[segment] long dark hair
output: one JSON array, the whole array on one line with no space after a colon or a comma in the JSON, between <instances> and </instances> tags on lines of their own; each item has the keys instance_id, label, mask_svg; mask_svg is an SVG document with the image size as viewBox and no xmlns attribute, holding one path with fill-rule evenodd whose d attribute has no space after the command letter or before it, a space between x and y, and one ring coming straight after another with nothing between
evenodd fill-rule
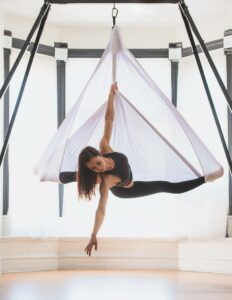
<instances>
[{"instance_id":1,"label":"long dark hair","mask_svg":"<svg viewBox=\"0 0 232 300\"><path fill-rule=\"evenodd\" d=\"M80 198L85 198L91 201L91 197L96 194L95 193L95 189L97 178L97 173L89 169L86 165L90 160L93 157L97 157L95 156L101 155L99 151L91 146L88 146L82 150L79 156L78 165L78 193Z\"/></svg>"}]
</instances>

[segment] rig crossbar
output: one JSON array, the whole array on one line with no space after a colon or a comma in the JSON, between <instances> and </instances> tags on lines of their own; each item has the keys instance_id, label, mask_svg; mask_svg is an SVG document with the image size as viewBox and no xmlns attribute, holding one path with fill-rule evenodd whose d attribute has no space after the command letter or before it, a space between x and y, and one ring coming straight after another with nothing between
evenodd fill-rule
<instances>
[{"instance_id":1,"label":"rig crossbar","mask_svg":"<svg viewBox=\"0 0 232 300\"><path fill-rule=\"evenodd\" d=\"M106 0L94 0L90 1L84 0L45 0L45 2L48 2L52 4L62 4L79 3L83 3L87 4L96 3L107 3L111 4L115 2L114 1ZM176 4L180 1L178 0L130 0L126 1L122 0L120 0L116 1L117 5L119 3L134 3L153 4L162 4L167 3L172 4Z\"/></svg>"}]
</instances>

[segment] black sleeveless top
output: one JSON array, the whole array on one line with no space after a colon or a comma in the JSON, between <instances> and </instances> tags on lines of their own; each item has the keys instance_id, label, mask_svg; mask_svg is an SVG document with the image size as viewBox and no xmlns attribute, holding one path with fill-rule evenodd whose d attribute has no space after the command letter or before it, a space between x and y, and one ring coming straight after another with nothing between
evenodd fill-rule
<instances>
[{"instance_id":1,"label":"black sleeveless top","mask_svg":"<svg viewBox=\"0 0 232 300\"><path fill-rule=\"evenodd\" d=\"M117 176L121 178L121 182L116 185L119 186L123 186L129 184L132 180L132 174L130 166L128 162L128 158L123 154L118 152L113 152L109 153L103 154L103 157L108 157L112 159L113 159L115 165L113 169L112 170L103 172L105 174L109 174Z\"/></svg>"}]
</instances>

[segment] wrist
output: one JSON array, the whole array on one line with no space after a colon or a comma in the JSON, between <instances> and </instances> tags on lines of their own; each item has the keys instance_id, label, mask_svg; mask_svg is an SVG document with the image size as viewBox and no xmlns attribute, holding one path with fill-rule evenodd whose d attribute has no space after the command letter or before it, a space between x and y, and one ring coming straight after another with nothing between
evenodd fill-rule
<instances>
[{"instance_id":1,"label":"wrist","mask_svg":"<svg viewBox=\"0 0 232 300\"><path fill-rule=\"evenodd\" d=\"M91 238L96 238L96 233L92 233L91 236Z\"/></svg>"}]
</instances>

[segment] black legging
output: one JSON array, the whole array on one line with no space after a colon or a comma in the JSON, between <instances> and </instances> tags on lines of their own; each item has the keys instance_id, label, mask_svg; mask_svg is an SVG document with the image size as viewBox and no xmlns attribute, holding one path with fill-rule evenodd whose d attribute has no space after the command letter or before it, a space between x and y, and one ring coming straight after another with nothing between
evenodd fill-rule
<instances>
[{"instance_id":1,"label":"black legging","mask_svg":"<svg viewBox=\"0 0 232 300\"><path fill-rule=\"evenodd\" d=\"M120 198L133 198L146 196L162 192L178 194L179 193L183 193L191 190L205 183L205 179L204 176L191 180L179 182L171 183L173 182L161 181L155 181L147 182L139 181L135 181L133 186L130 188L124 188L115 186L110 189L112 193L116 196Z\"/></svg>"}]
</instances>

